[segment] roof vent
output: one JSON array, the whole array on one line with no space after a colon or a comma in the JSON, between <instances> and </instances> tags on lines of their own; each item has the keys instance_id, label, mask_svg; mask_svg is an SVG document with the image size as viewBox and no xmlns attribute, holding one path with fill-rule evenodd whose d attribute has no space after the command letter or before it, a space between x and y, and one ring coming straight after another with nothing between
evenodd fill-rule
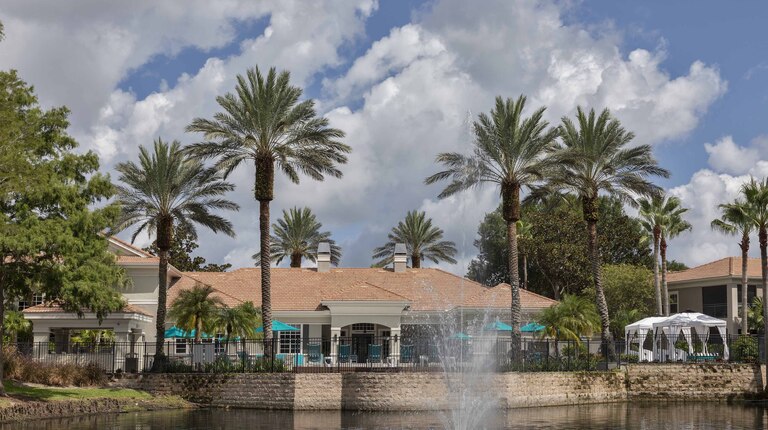
<instances>
[{"instance_id":1,"label":"roof vent","mask_svg":"<svg viewBox=\"0 0 768 430\"><path fill-rule=\"evenodd\" d=\"M318 244L317 255L317 272L329 272L331 263L331 251L329 242L321 242Z\"/></svg>"},{"instance_id":2,"label":"roof vent","mask_svg":"<svg viewBox=\"0 0 768 430\"><path fill-rule=\"evenodd\" d=\"M405 272L407 263L407 251L406 247L404 243L396 243L394 250L394 272L398 273Z\"/></svg>"}]
</instances>

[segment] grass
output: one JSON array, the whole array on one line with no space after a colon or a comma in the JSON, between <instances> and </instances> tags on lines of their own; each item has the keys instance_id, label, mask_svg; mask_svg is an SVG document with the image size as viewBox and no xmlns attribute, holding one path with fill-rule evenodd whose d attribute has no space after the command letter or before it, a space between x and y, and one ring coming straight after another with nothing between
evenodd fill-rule
<instances>
[{"instance_id":1,"label":"grass","mask_svg":"<svg viewBox=\"0 0 768 430\"><path fill-rule=\"evenodd\" d=\"M4 385L6 392L9 396L22 400L53 401L104 398L149 400L153 397L148 393L131 389L123 388L74 388L40 387L18 385L10 381L4 381Z\"/></svg>"}]
</instances>

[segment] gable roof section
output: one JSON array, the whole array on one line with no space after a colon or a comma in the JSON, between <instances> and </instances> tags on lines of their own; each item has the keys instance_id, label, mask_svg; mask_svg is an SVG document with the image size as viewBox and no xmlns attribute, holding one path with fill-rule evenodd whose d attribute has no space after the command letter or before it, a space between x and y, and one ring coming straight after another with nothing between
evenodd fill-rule
<instances>
[{"instance_id":1,"label":"gable roof section","mask_svg":"<svg viewBox=\"0 0 768 430\"><path fill-rule=\"evenodd\" d=\"M682 271L668 273L667 278L669 283L683 282L701 280L721 278L741 278L742 262L741 257L727 257L721 259ZM748 258L748 278L759 278L762 276L760 258Z\"/></svg>"},{"instance_id":2,"label":"gable roof section","mask_svg":"<svg viewBox=\"0 0 768 430\"><path fill-rule=\"evenodd\" d=\"M157 257L152 254L132 244L127 242L120 239L115 236L109 236L108 240L112 246L114 248L118 249L117 255L119 256L123 255L128 256L148 258L151 257Z\"/></svg>"},{"instance_id":3,"label":"gable roof section","mask_svg":"<svg viewBox=\"0 0 768 430\"><path fill-rule=\"evenodd\" d=\"M396 273L391 270L379 268L335 268L327 272L319 272L310 268L273 268L271 272L272 298L272 310L283 311L317 310L323 301L347 300L374 301L408 301L413 311L439 311L452 309L456 307L483 308L509 308L509 286L502 285L492 288L439 269L408 269L404 272ZM198 282L212 286L223 301L230 307L249 300L259 307L261 301L260 268L242 268L229 272L188 272L169 290L168 305L172 304L180 291L191 288ZM523 308L539 309L551 306L558 302L521 289L521 300Z\"/></svg>"}]
</instances>

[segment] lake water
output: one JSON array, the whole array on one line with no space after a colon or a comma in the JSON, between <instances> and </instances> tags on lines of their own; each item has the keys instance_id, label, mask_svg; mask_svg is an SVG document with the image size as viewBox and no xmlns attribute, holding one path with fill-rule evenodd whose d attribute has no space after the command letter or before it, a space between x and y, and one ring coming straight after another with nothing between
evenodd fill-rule
<instances>
[{"instance_id":1,"label":"lake water","mask_svg":"<svg viewBox=\"0 0 768 430\"><path fill-rule=\"evenodd\" d=\"M50 430L80 430L91 429L124 430L170 430L245 429L253 430L278 429L443 429L440 416L434 413L297 412L275 411L204 409L205 410L147 412L79 417L0 425L0 430L21 429ZM551 407L498 411L488 418L484 429L689 429L768 429L768 404L743 404L733 405L700 403L663 405L657 403L633 404L607 404L569 407Z\"/></svg>"}]
</instances>

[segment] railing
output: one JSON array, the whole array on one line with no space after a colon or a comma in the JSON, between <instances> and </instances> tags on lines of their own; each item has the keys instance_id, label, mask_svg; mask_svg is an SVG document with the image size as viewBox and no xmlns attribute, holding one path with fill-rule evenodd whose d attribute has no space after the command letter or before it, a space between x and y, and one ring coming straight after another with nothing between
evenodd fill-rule
<instances>
[{"instance_id":1,"label":"railing","mask_svg":"<svg viewBox=\"0 0 768 430\"><path fill-rule=\"evenodd\" d=\"M469 368L502 371L589 371L610 369L627 363L756 362L764 360L762 339L754 336L730 336L724 340L715 334L702 339L694 334L688 336L658 336L654 339L645 339L642 344L635 338L628 343L622 340L603 343L599 340L563 341L523 338L517 352L511 338L505 337L455 339L361 336L349 337L259 340L218 341L207 343L185 343L167 342L163 347L167 360L162 372L205 372L220 373L243 372L417 372L461 371ZM133 373L150 371L154 365L155 344L146 342L118 342L95 344L72 344L62 345L46 343L18 343L17 348L22 355L37 362L55 364L83 364L94 363L109 373Z\"/></svg>"}]
</instances>

